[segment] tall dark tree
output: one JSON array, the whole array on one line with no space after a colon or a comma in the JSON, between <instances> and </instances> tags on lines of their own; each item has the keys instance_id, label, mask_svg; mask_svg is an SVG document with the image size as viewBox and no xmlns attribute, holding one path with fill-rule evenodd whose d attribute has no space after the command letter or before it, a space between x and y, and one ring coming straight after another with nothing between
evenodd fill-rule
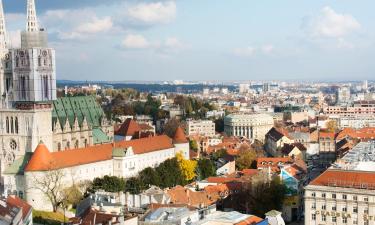
<instances>
[{"instance_id":1,"label":"tall dark tree","mask_svg":"<svg viewBox=\"0 0 375 225\"><path fill-rule=\"evenodd\" d=\"M139 194L143 190L144 186L140 180L136 177L133 177L126 180L124 191L125 189L125 192L128 192L132 194Z\"/></svg>"},{"instance_id":2,"label":"tall dark tree","mask_svg":"<svg viewBox=\"0 0 375 225\"><path fill-rule=\"evenodd\" d=\"M144 189L146 189L150 186L152 185L159 186L160 184L160 177L159 177L157 172L153 168L149 167L147 168L146 168L139 173L138 177Z\"/></svg>"},{"instance_id":3,"label":"tall dark tree","mask_svg":"<svg viewBox=\"0 0 375 225\"><path fill-rule=\"evenodd\" d=\"M199 159L197 169L198 170L197 173L198 174L200 179L202 180L208 178L206 177L214 176L216 175L216 171L214 163L209 159L203 158L201 159Z\"/></svg>"},{"instance_id":4,"label":"tall dark tree","mask_svg":"<svg viewBox=\"0 0 375 225\"><path fill-rule=\"evenodd\" d=\"M177 185L183 185L184 183L183 177L182 175L182 171L180 170L178 162L176 158L172 158L165 161L159 165L156 169L157 174L160 178L160 187L162 188L173 187Z\"/></svg>"}]
</instances>

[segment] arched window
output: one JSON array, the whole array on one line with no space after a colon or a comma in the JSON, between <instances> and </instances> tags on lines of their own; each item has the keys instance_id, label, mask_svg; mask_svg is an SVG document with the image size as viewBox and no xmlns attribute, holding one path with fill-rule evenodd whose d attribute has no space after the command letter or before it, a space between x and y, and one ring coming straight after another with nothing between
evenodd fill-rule
<instances>
[{"instance_id":1,"label":"arched window","mask_svg":"<svg viewBox=\"0 0 375 225\"><path fill-rule=\"evenodd\" d=\"M38 60L38 66L41 66L41 57L39 55Z\"/></svg>"},{"instance_id":2,"label":"arched window","mask_svg":"<svg viewBox=\"0 0 375 225\"><path fill-rule=\"evenodd\" d=\"M15 117L15 132L17 135L19 130L18 123L18 117Z\"/></svg>"},{"instance_id":3,"label":"arched window","mask_svg":"<svg viewBox=\"0 0 375 225\"><path fill-rule=\"evenodd\" d=\"M79 141L77 139L75 143L75 148L78 148L79 146Z\"/></svg>"},{"instance_id":4,"label":"arched window","mask_svg":"<svg viewBox=\"0 0 375 225\"><path fill-rule=\"evenodd\" d=\"M58 151L61 151L61 143L59 142L57 146Z\"/></svg>"},{"instance_id":5,"label":"arched window","mask_svg":"<svg viewBox=\"0 0 375 225\"><path fill-rule=\"evenodd\" d=\"M6 132L9 133L9 117L6 117Z\"/></svg>"},{"instance_id":6,"label":"arched window","mask_svg":"<svg viewBox=\"0 0 375 225\"><path fill-rule=\"evenodd\" d=\"M88 146L88 142L86 138L84 141L84 146L87 147Z\"/></svg>"},{"instance_id":7,"label":"arched window","mask_svg":"<svg viewBox=\"0 0 375 225\"><path fill-rule=\"evenodd\" d=\"M68 141L66 145L66 149L70 149L70 142Z\"/></svg>"},{"instance_id":8,"label":"arched window","mask_svg":"<svg viewBox=\"0 0 375 225\"><path fill-rule=\"evenodd\" d=\"M11 132L13 135L14 131L14 121L12 116L11 119L11 123L10 121L11 128Z\"/></svg>"},{"instance_id":9,"label":"arched window","mask_svg":"<svg viewBox=\"0 0 375 225\"><path fill-rule=\"evenodd\" d=\"M19 67L19 59L20 58L16 57L16 67Z\"/></svg>"}]
</instances>

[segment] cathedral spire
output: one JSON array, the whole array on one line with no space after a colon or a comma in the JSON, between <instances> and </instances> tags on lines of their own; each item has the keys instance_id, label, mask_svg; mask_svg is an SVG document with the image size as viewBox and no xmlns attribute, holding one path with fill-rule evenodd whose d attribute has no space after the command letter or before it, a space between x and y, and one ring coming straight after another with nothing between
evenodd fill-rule
<instances>
[{"instance_id":1,"label":"cathedral spire","mask_svg":"<svg viewBox=\"0 0 375 225\"><path fill-rule=\"evenodd\" d=\"M5 49L8 47L7 44L7 36L5 22L5 17L4 13L2 0L0 0L0 49L4 50Z\"/></svg>"},{"instance_id":2,"label":"cathedral spire","mask_svg":"<svg viewBox=\"0 0 375 225\"><path fill-rule=\"evenodd\" d=\"M39 28L37 18L35 3L35 0L27 0L27 22L26 31L29 32L34 32L39 30Z\"/></svg>"}]
</instances>

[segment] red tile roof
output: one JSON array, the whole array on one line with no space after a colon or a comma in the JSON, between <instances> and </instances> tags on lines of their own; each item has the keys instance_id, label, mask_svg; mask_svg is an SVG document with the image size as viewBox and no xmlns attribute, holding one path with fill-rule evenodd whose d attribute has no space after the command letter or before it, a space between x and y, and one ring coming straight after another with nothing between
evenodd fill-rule
<instances>
[{"instance_id":1,"label":"red tile roof","mask_svg":"<svg viewBox=\"0 0 375 225\"><path fill-rule=\"evenodd\" d=\"M22 216L24 220L31 212L32 208L28 203L16 196L11 195L7 197L6 203L7 201L8 206L16 207L22 209Z\"/></svg>"},{"instance_id":2,"label":"red tile roof","mask_svg":"<svg viewBox=\"0 0 375 225\"><path fill-rule=\"evenodd\" d=\"M97 145L79 149L67 150L59 152L50 152L44 144L40 143L37 147L25 169L25 171L44 171L54 169L66 168L83 164L88 164L96 162L109 160L112 159L112 152L114 147L127 148L132 147L134 154L142 154L160 150L173 148L172 140L167 135L158 136L128 141L123 141L112 144L107 144Z\"/></svg>"},{"instance_id":3,"label":"red tile roof","mask_svg":"<svg viewBox=\"0 0 375 225\"><path fill-rule=\"evenodd\" d=\"M349 188L368 189L375 190L375 172L354 171L340 170L327 170L312 181L309 185L323 186L344 187Z\"/></svg>"},{"instance_id":4,"label":"red tile roof","mask_svg":"<svg viewBox=\"0 0 375 225\"><path fill-rule=\"evenodd\" d=\"M188 143L188 141L182 128L180 127L178 127L175 133L175 135L173 139L173 142L178 144L183 143Z\"/></svg>"},{"instance_id":5,"label":"red tile roof","mask_svg":"<svg viewBox=\"0 0 375 225\"><path fill-rule=\"evenodd\" d=\"M124 123L116 130L115 131L115 135L128 136L133 136L141 130L140 126L137 123L137 122L132 119L128 118L129 119L126 119Z\"/></svg>"},{"instance_id":6,"label":"red tile roof","mask_svg":"<svg viewBox=\"0 0 375 225\"><path fill-rule=\"evenodd\" d=\"M340 140L348 136L349 137L353 139L375 139L375 127L365 127L367 128L358 129L346 128L344 129L338 134L337 139Z\"/></svg>"}]
</instances>

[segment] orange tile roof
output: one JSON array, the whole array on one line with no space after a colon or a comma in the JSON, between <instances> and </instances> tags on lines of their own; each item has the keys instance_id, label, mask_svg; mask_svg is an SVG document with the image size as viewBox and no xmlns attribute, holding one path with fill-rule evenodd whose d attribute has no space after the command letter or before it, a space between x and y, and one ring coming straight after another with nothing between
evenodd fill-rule
<instances>
[{"instance_id":1,"label":"orange tile roof","mask_svg":"<svg viewBox=\"0 0 375 225\"><path fill-rule=\"evenodd\" d=\"M236 225L253 225L262 221L263 221L263 219L259 217L255 216L251 216L249 217L245 220L235 224Z\"/></svg>"},{"instance_id":2,"label":"orange tile roof","mask_svg":"<svg viewBox=\"0 0 375 225\"><path fill-rule=\"evenodd\" d=\"M172 140L167 135L158 136L128 141L123 141L112 144L107 144L97 145L79 149L67 150L59 152L50 152L44 144L40 143L37 147L25 169L25 171L48 171L46 170L65 168L85 164L108 160L112 159L112 152L114 147L118 147L125 148L132 147L134 154L141 154L166 149L173 148Z\"/></svg>"},{"instance_id":3,"label":"orange tile roof","mask_svg":"<svg viewBox=\"0 0 375 225\"><path fill-rule=\"evenodd\" d=\"M141 129L137 122L132 119L128 118L129 119L126 119L124 123L116 130L115 129L115 133L116 135L127 136L132 136L134 135L141 130Z\"/></svg>"},{"instance_id":4,"label":"orange tile roof","mask_svg":"<svg viewBox=\"0 0 375 225\"><path fill-rule=\"evenodd\" d=\"M344 129L338 134L337 139L340 140L346 137L347 136L351 137L353 139L375 139L375 127L365 127L367 128L358 129L346 128Z\"/></svg>"},{"instance_id":5,"label":"orange tile roof","mask_svg":"<svg viewBox=\"0 0 375 225\"><path fill-rule=\"evenodd\" d=\"M327 170L312 181L309 185L324 186L328 186L354 188L362 189L364 188L363 184L365 184L367 189L375 190L375 172L354 171L340 170Z\"/></svg>"},{"instance_id":6,"label":"orange tile roof","mask_svg":"<svg viewBox=\"0 0 375 225\"><path fill-rule=\"evenodd\" d=\"M335 133L333 132L319 132L319 138L327 138L327 137L331 139L334 139L335 137Z\"/></svg>"},{"instance_id":7,"label":"orange tile roof","mask_svg":"<svg viewBox=\"0 0 375 225\"><path fill-rule=\"evenodd\" d=\"M175 135L173 139L173 142L178 144L181 143L187 143L188 141L182 128L180 127L178 127L175 133Z\"/></svg>"},{"instance_id":8,"label":"orange tile roof","mask_svg":"<svg viewBox=\"0 0 375 225\"><path fill-rule=\"evenodd\" d=\"M12 195L11 195L7 197L7 204L9 204L9 206L15 206L22 209L22 215L23 219L25 219L27 215L31 212L32 208L28 203L16 196Z\"/></svg>"}]
</instances>

